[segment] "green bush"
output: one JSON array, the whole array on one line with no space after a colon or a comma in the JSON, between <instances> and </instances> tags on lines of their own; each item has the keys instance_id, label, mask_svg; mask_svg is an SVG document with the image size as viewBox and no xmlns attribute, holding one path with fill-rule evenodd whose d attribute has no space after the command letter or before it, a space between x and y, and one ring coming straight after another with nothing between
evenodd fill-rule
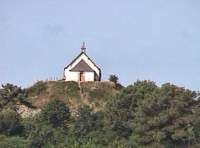
<instances>
[{"instance_id":1,"label":"green bush","mask_svg":"<svg viewBox=\"0 0 200 148\"><path fill-rule=\"evenodd\" d=\"M57 99L53 99L55 100L52 100L45 105L42 109L41 114L41 118L44 122L45 121L50 124L54 127L57 127L63 125L65 121L69 119L70 115L70 113L69 109L65 104L65 103Z\"/></svg>"},{"instance_id":2,"label":"green bush","mask_svg":"<svg viewBox=\"0 0 200 148\"><path fill-rule=\"evenodd\" d=\"M112 75L109 76L109 80L114 83L117 84L119 79L117 76L112 74Z\"/></svg>"},{"instance_id":3,"label":"green bush","mask_svg":"<svg viewBox=\"0 0 200 148\"><path fill-rule=\"evenodd\" d=\"M31 136L27 139L29 139L28 147L33 148L40 148L44 147L48 148L49 147L53 147L53 148L60 144L64 143L64 138L67 136L64 133L62 128L52 128L51 126L44 124L36 124L35 126L35 130L33 130Z\"/></svg>"},{"instance_id":4,"label":"green bush","mask_svg":"<svg viewBox=\"0 0 200 148\"><path fill-rule=\"evenodd\" d=\"M8 108L16 110L18 108L16 107L18 104L22 104L27 106L32 107L32 105L27 98L27 92L23 89L20 87L10 84L5 84L7 85L2 85L2 89L0 89L0 112L2 109L6 109Z\"/></svg>"},{"instance_id":5,"label":"green bush","mask_svg":"<svg viewBox=\"0 0 200 148\"><path fill-rule=\"evenodd\" d=\"M23 129L23 128L20 122L20 115L16 112L10 109L7 109L0 112L0 133L2 133L10 135L16 135L16 134L20 135Z\"/></svg>"},{"instance_id":6,"label":"green bush","mask_svg":"<svg viewBox=\"0 0 200 148\"><path fill-rule=\"evenodd\" d=\"M10 136L0 135L0 147L3 148L27 148L28 142L29 141L23 138L24 137L12 136L13 137Z\"/></svg>"},{"instance_id":7,"label":"green bush","mask_svg":"<svg viewBox=\"0 0 200 148\"><path fill-rule=\"evenodd\" d=\"M91 108L88 106L84 106L82 107L78 110L78 114L74 124L74 128L73 132L77 135L80 136L84 136L88 134L89 132L97 130L102 127L102 119L103 117L99 115L101 114L95 113L93 113Z\"/></svg>"}]
</instances>

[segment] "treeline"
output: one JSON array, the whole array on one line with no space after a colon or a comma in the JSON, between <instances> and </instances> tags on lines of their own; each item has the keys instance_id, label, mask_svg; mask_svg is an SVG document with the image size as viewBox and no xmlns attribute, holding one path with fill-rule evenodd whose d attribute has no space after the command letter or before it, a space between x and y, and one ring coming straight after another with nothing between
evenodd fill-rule
<instances>
[{"instance_id":1,"label":"treeline","mask_svg":"<svg viewBox=\"0 0 200 148\"><path fill-rule=\"evenodd\" d=\"M4 85L0 91L0 147L5 148L60 148L64 147L71 148L100 148L104 147L113 148L196 148L200 147L200 101L193 99L197 96L196 92L189 90L170 84L164 84L160 87L151 81L138 81L126 87L121 87L118 93L114 95L112 99L109 99L104 110L96 112L90 106L82 106L74 113L71 112L69 108L65 103L58 99L52 99L42 108L41 112L34 116L27 118L22 118L18 112L18 107L21 104L34 108L28 98L27 90L10 84Z\"/></svg>"}]
</instances>

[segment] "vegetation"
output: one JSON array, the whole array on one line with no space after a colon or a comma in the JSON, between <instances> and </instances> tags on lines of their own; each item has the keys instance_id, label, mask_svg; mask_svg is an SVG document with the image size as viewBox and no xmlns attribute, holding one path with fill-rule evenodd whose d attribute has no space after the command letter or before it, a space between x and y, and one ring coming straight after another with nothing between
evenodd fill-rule
<instances>
[{"instance_id":1,"label":"vegetation","mask_svg":"<svg viewBox=\"0 0 200 148\"><path fill-rule=\"evenodd\" d=\"M44 106L40 114L41 114L41 120L47 121L46 122L54 127L58 127L64 124L65 121L69 119L70 115L69 108L64 104L65 103L57 99L51 101L46 105Z\"/></svg>"},{"instance_id":2,"label":"vegetation","mask_svg":"<svg viewBox=\"0 0 200 148\"><path fill-rule=\"evenodd\" d=\"M111 74L109 77L109 81L114 83L115 84L115 88L118 89L120 89L124 87L119 83L119 79L117 75Z\"/></svg>"},{"instance_id":3,"label":"vegetation","mask_svg":"<svg viewBox=\"0 0 200 148\"><path fill-rule=\"evenodd\" d=\"M109 76L109 81L113 82L113 83L117 84L119 79L117 76L112 74L112 75Z\"/></svg>"},{"instance_id":4,"label":"vegetation","mask_svg":"<svg viewBox=\"0 0 200 148\"><path fill-rule=\"evenodd\" d=\"M118 88L110 83L84 83L80 86L75 82L39 82L29 88L25 89L10 84L4 85L0 91L0 147L5 148L60 148L64 147L71 148L100 148L104 147L113 148L196 148L200 147L200 100L195 100L197 94L193 91L167 83L159 87L153 81L136 81L133 85L125 87ZM36 107L42 110L37 114L26 118L22 118L19 111L20 106Z\"/></svg>"}]
</instances>

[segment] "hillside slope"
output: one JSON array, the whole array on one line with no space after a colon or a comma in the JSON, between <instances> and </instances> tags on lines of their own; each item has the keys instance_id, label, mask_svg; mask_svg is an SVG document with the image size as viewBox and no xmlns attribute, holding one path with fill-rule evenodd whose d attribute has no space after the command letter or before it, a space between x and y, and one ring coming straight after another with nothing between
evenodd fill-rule
<instances>
[{"instance_id":1,"label":"hillside slope","mask_svg":"<svg viewBox=\"0 0 200 148\"><path fill-rule=\"evenodd\" d=\"M168 83L158 86L152 81L147 80L139 81L122 89L117 89L119 86L109 82L100 82L82 83L58 81L38 82L32 86L26 89L21 88L11 84L3 85L0 91L0 147L20 148L22 147L39 148L44 147L61 148L65 147L76 148L100 148L104 147L113 148L125 148L129 147L140 148L200 148L200 121L199 117L200 113L200 99L195 99L199 94L193 91Z\"/></svg>"},{"instance_id":2,"label":"hillside slope","mask_svg":"<svg viewBox=\"0 0 200 148\"><path fill-rule=\"evenodd\" d=\"M86 82L79 84L76 82L53 81L49 81L43 82L45 81L39 81L32 86L26 89L28 93L28 98L30 99L34 106L38 108L42 108L46 103L53 99L59 99L65 102L71 109L71 110L75 110L79 107L84 105L88 105L94 109L96 111L103 109L108 99L112 97L114 95L120 91L116 88L114 83L110 82Z\"/></svg>"}]
</instances>

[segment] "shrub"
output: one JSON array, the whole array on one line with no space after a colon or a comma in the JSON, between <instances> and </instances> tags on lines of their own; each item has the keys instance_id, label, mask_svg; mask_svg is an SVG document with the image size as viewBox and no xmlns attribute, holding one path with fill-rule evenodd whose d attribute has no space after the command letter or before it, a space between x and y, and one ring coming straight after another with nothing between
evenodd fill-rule
<instances>
[{"instance_id":1,"label":"shrub","mask_svg":"<svg viewBox=\"0 0 200 148\"><path fill-rule=\"evenodd\" d=\"M88 133L92 131L96 131L98 129L102 127L102 125L101 121L102 117L101 114L95 113L93 113L91 108L88 106L85 106L81 107L78 111L78 116L74 124L74 133L79 136L84 136L88 134Z\"/></svg>"},{"instance_id":2,"label":"shrub","mask_svg":"<svg viewBox=\"0 0 200 148\"><path fill-rule=\"evenodd\" d=\"M54 127L57 127L62 125L65 121L69 119L70 115L69 108L64 104L65 103L57 99L53 99L55 100L52 100L47 104L44 106L41 112L41 116L42 120L46 121Z\"/></svg>"},{"instance_id":3,"label":"shrub","mask_svg":"<svg viewBox=\"0 0 200 148\"><path fill-rule=\"evenodd\" d=\"M112 75L109 76L109 80L114 83L117 84L119 79L118 78L117 76L112 74Z\"/></svg>"},{"instance_id":4,"label":"shrub","mask_svg":"<svg viewBox=\"0 0 200 148\"><path fill-rule=\"evenodd\" d=\"M21 137L14 136L10 137L12 136L8 136L8 137L4 135L0 135L0 147L3 148L26 148L27 146L28 141Z\"/></svg>"},{"instance_id":5,"label":"shrub","mask_svg":"<svg viewBox=\"0 0 200 148\"><path fill-rule=\"evenodd\" d=\"M23 89L20 88L20 87L10 84L5 84L7 85L2 85L2 89L0 89L0 110L2 110L6 108L9 108L16 109L16 105L20 103L20 104L24 104L24 105L32 107L30 106L32 106L30 102L28 101L27 96L27 92Z\"/></svg>"},{"instance_id":6,"label":"shrub","mask_svg":"<svg viewBox=\"0 0 200 148\"><path fill-rule=\"evenodd\" d=\"M47 147L45 148L52 147L57 147L55 146L64 142L64 138L65 136L62 129L60 128L52 128L51 126L44 124L37 124L35 125L35 129L36 130L32 131L32 135L28 138L30 138L30 143L29 141L28 147L33 148L38 148Z\"/></svg>"},{"instance_id":7,"label":"shrub","mask_svg":"<svg viewBox=\"0 0 200 148\"><path fill-rule=\"evenodd\" d=\"M6 109L8 110L4 110L0 112L0 132L11 135L16 134L20 134L22 130L23 129L21 124L20 121L20 115L16 112L10 109Z\"/></svg>"}]
</instances>

